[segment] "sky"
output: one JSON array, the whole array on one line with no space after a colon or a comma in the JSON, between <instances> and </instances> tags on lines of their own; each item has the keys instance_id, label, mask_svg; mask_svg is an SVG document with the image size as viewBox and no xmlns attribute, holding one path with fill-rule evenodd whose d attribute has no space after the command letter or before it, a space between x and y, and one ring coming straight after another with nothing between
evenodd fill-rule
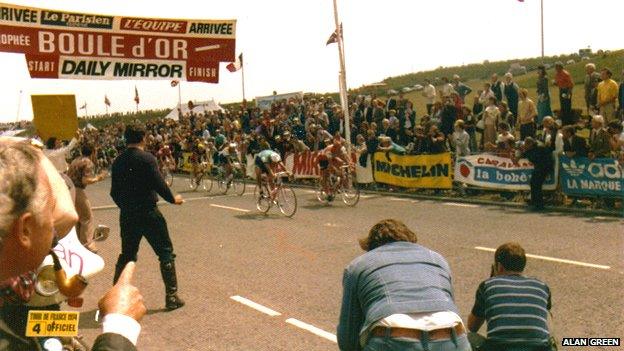
<instances>
[{"instance_id":1,"label":"sky","mask_svg":"<svg viewBox=\"0 0 624 351\"><path fill-rule=\"evenodd\" d=\"M348 88L355 88L390 77L439 67L517 58L536 57L540 55L540 0L495 0L338 0L338 12L344 28L345 53ZM335 28L332 0L181 0L173 1L133 0L21 0L8 3L49 9L154 18L205 19L237 19L236 54L244 53L245 94L248 101L257 96L298 91L311 92L329 92L338 90L338 54L336 44L326 46L326 41ZM140 109L174 108L178 101L178 89L170 87L170 80L132 81L33 79L29 77L23 54L0 53L0 72L3 82L0 86L0 122L15 121L18 117L23 120L32 120L30 94L75 94L78 107L86 103L88 114L105 113L104 94L112 102L108 112L134 111L136 107L133 100L135 85L140 95ZM624 11L624 0L544 0L545 55L577 52L579 48L615 49L624 48L620 25ZM230 73L221 63L219 84L182 82L182 101L213 99L220 103L242 101L241 72Z\"/></svg>"}]
</instances>

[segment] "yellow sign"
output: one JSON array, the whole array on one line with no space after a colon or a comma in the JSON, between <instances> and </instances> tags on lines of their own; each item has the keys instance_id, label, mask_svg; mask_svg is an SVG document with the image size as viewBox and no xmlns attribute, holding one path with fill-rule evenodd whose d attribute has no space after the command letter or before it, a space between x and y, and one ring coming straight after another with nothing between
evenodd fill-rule
<instances>
[{"instance_id":1,"label":"yellow sign","mask_svg":"<svg viewBox=\"0 0 624 351\"><path fill-rule=\"evenodd\" d=\"M38 135L45 141L50 137L55 137L62 140L68 140L72 139L78 128L78 124L75 97L74 95L32 95L31 97L33 112L33 121Z\"/></svg>"},{"instance_id":2,"label":"yellow sign","mask_svg":"<svg viewBox=\"0 0 624 351\"><path fill-rule=\"evenodd\" d=\"M26 332L26 337L73 337L78 335L79 312L59 311L35 310L29 311Z\"/></svg>"},{"instance_id":3,"label":"yellow sign","mask_svg":"<svg viewBox=\"0 0 624 351\"><path fill-rule=\"evenodd\" d=\"M447 189L452 188L452 178L453 174L451 164L451 157L450 153L446 153L430 155L398 155L390 153L380 152L376 152L374 156L374 178L376 182L409 188L424 188Z\"/></svg>"}]
</instances>

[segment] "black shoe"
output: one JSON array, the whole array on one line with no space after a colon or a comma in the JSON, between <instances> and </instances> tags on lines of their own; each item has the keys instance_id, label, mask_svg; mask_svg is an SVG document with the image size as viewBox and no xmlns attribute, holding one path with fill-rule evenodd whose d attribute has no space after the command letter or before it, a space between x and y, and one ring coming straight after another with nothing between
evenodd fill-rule
<instances>
[{"instance_id":1,"label":"black shoe","mask_svg":"<svg viewBox=\"0 0 624 351\"><path fill-rule=\"evenodd\" d=\"M167 295L166 298L166 308L169 312L170 311L183 307L185 304L185 302L175 294L172 295Z\"/></svg>"}]
</instances>

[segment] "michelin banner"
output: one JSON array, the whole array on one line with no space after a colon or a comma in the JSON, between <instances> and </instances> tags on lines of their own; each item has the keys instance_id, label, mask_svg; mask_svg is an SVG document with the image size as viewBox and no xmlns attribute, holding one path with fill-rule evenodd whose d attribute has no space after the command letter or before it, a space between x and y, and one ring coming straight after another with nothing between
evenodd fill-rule
<instances>
[{"instance_id":1,"label":"michelin banner","mask_svg":"<svg viewBox=\"0 0 624 351\"><path fill-rule=\"evenodd\" d=\"M447 153L431 155L397 155L378 152L374 156L374 178L376 182L409 188L423 188L450 189L452 185L451 154Z\"/></svg>"},{"instance_id":2,"label":"michelin banner","mask_svg":"<svg viewBox=\"0 0 624 351\"><path fill-rule=\"evenodd\" d=\"M624 173L622 167L616 159L604 158L591 160L585 157L569 158L565 156L561 156L560 160L561 166L561 183L562 189L565 194L571 195L611 197L622 197L624 186Z\"/></svg>"},{"instance_id":3,"label":"michelin banner","mask_svg":"<svg viewBox=\"0 0 624 351\"><path fill-rule=\"evenodd\" d=\"M529 183L533 169L533 165L527 159L521 159L516 163L512 160L508 158L504 158L486 154L481 154L458 158L456 163L455 172L455 181L467 184L486 188L506 190L530 190L530 185ZM554 173L548 176L543 186L543 190L555 190L558 168L556 164Z\"/></svg>"}]
</instances>

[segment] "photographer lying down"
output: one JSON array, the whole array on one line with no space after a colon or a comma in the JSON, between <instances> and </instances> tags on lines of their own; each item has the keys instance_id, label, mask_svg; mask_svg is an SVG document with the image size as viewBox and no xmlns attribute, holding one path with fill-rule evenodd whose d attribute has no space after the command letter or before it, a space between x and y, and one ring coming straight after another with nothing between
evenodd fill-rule
<instances>
[{"instance_id":1,"label":"photographer lying down","mask_svg":"<svg viewBox=\"0 0 624 351\"><path fill-rule=\"evenodd\" d=\"M78 218L66 185L51 162L35 147L29 141L13 138L0 138L0 305L26 303L33 294L35 281L34 271L50 251L55 237L60 238L66 235L75 224ZM100 313L104 316L103 323L103 333L96 340L92 350L101 351L137 350L135 346L140 330L139 321L146 311L142 297L137 288L130 283L134 270L134 263L130 262L126 267L119 282L107 292L99 302ZM0 351L43 350L35 338L24 338L25 330L13 330L8 326L11 315L0 315Z\"/></svg>"}]
</instances>

